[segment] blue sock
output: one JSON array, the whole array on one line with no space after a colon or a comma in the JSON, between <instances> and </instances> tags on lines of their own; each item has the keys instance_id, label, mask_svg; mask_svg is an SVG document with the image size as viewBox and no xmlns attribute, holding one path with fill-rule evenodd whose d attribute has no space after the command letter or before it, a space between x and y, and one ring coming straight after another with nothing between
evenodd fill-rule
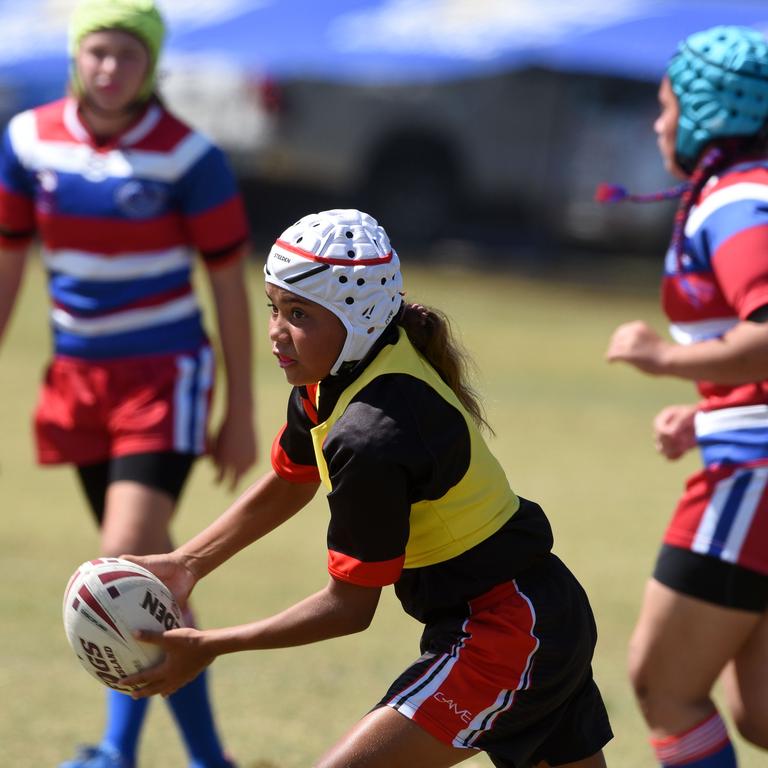
<instances>
[{"instance_id":1,"label":"blue sock","mask_svg":"<svg viewBox=\"0 0 768 768\"><path fill-rule=\"evenodd\" d=\"M204 670L198 677L172 695L167 699L183 737L192 761L189 768L226 768L230 765L226 760L215 724L207 688L207 674Z\"/></svg>"},{"instance_id":2,"label":"blue sock","mask_svg":"<svg viewBox=\"0 0 768 768\"><path fill-rule=\"evenodd\" d=\"M113 690L109 690L107 694L107 721L102 743L108 744L119 752L130 765L134 765L136 761L136 755L141 728L147 711L149 699L134 700L130 695Z\"/></svg>"},{"instance_id":3,"label":"blue sock","mask_svg":"<svg viewBox=\"0 0 768 768\"><path fill-rule=\"evenodd\" d=\"M651 741L662 768L677 768L681 766L688 768L737 768L736 755L724 724L717 711L702 722L683 733Z\"/></svg>"}]
</instances>

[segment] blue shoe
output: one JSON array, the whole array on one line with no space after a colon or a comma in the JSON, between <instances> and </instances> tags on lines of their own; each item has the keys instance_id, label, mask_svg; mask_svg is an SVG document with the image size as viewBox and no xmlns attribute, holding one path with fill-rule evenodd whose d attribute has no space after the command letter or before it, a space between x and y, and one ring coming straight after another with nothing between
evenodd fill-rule
<instances>
[{"instance_id":1,"label":"blue shoe","mask_svg":"<svg viewBox=\"0 0 768 768\"><path fill-rule=\"evenodd\" d=\"M74 759L60 764L59 768L134 768L123 757L119 752L109 745L99 745L97 746L84 746L80 747L78 752Z\"/></svg>"}]
</instances>

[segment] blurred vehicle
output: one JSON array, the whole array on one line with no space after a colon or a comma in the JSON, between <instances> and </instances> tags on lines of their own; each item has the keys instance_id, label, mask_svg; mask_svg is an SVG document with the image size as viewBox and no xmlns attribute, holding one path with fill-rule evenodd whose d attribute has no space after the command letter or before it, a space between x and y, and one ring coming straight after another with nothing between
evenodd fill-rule
<instances>
[{"instance_id":1,"label":"blurred vehicle","mask_svg":"<svg viewBox=\"0 0 768 768\"><path fill-rule=\"evenodd\" d=\"M452 228L465 210L492 212L498 218L508 218L510 228L535 228L539 236L555 241L597 244L634 250L660 247L668 229L669 206L602 206L592 201L595 188L601 181L628 182L651 190L671 183L661 168L651 126L656 112L656 85L645 81L533 68L430 83L372 84L328 79L292 78L279 82L226 75L214 68L197 70L176 68L163 82L163 94L171 106L227 149L240 177L316 190L329 204L363 206L386 223L401 242L428 243Z\"/></svg>"},{"instance_id":2,"label":"blurred vehicle","mask_svg":"<svg viewBox=\"0 0 768 768\"><path fill-rule=\"evenodd\" d=\"M483 217L493 217L498 238L520 236L631 251L662 248L675 204L603 206L592 201L595 185L604 181L624 184L639 192L655 191L671 182L660 166L651 125L656 114L656 87L676 43L695 30L723 23L751 25L768 31L768 3L761 0L585 0L575 3L559 0L297 0L159 0L170 22L161 88L170 106L227 150L244 184L270 188L251 203L256 211L276 189L292 191L298 217L304 190L313 191L320 206L363 206L382 219L398 238L425 243L456 234L471 217L474 235L484 233ZM66 75L66 19L73 0L0 0L0 116L62 93Z\"/></svg>"}]
</instances>

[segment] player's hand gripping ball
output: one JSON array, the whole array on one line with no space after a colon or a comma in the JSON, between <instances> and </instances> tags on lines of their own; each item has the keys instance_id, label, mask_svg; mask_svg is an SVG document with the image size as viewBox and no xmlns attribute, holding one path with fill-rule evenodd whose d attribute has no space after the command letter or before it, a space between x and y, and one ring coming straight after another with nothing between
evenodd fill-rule
<instances>
[{"instance_id":1,"label":"player's hand gripping ball","mask_svg":"<svg viewBox=\"0 0 768 768\"><path fill-rule=\"evenodd\" d=\"M163 653L158 646L137 641L132 634L139 629L161 632L183 626L180 609L168 588L151 572L129 561L117 558L101 558L88 561L79 566L69 581L64 594L63 611L64 628L69 642L84 669L106 686L129 693L137 687L121 686L118 681L125 676L155 665L161 660Z\"/></svg>"}]
</instances>

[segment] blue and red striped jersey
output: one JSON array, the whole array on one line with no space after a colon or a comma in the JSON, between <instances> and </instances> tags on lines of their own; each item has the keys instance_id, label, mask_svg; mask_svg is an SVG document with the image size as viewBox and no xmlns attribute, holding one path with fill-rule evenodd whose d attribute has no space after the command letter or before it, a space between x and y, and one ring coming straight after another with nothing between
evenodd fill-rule
<instances>
[{"instance_id":1,"label":"blue and red striped jersey","mask_svg":"<svg viewBox=\"0 0 768 768\"><path fill-rule=\"evenodd\" d=\"M679 264L672 249L667 256L663 286L663 307L669 319L671 334L676 341L685 344L718 337L759 308L768 304L768 161L739 164L706 185L686 221L684 252ZM765 394L750 393L742 387L724 387L698 382L706 409L766 401Z\"/></svg>"},{"instance_id":2,"label":"blue and red striped jersey","mask_svg":"<svg viewBox=\"0 0 768 768\"><path fill-rule=\"evenodd\" d=\"M130 128L107 143L98 142L80 119L76 100L64 99L16 115L7 126L0 151L0 246L21 247L37 236L48 277L55 353L88 359L116 359L139 355L165 354L194 349L206 341L200 310L190 279L197 252L211 269L238 253L249 235L244 208L233 173L220 149L167 111L162 104L154 100Z\"/></svg>"},{"instance_id":3,"label":"blue and red striped jersey","mask_svg":"<svg viewBox=\"0 0 768 768\"><path fill-rule=\"evenodd\" d=\"M671 335L680 344L690 344L719 337L768 303L768 160L757 160L732 166L706 184L687 219L683 254L679 260L672 249L668 252L663 283L663 307L669 319ZM736 385L720 385L704 381L695 382L702 398L701 410L696 419L696 431L705 466L768 461L768 379Z\"/></svg>"}]
</instances>

